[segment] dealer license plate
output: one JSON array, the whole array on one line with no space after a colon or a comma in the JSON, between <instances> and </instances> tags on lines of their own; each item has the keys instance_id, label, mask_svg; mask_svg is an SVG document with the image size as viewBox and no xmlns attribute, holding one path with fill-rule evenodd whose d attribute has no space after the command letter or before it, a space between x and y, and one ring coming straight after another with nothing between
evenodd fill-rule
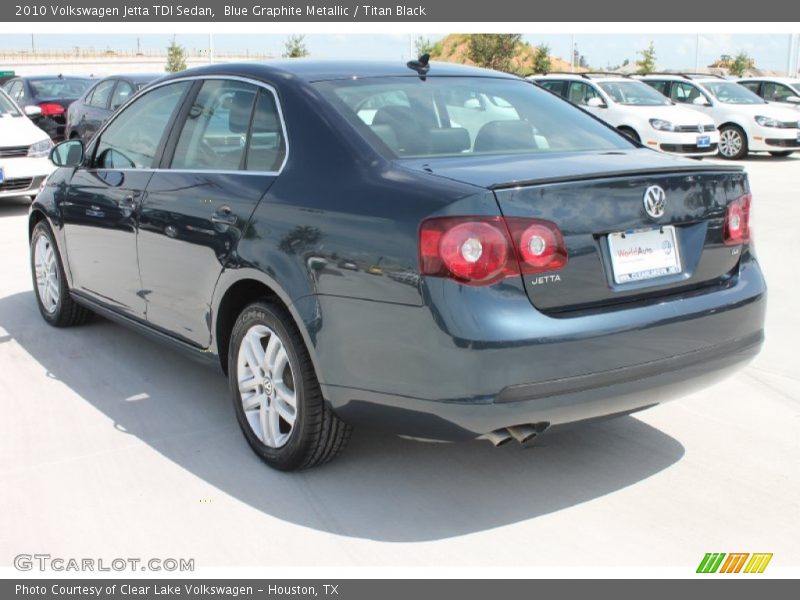
<instances>
[{"instance_id":1,"label":"dealer license plate","mask_svg":"<svg viewBox=\"0 0 800 600\"><path fill-rule=\"evenodd\" d=\"M680 273L682 269L676 238L675 228L671 226L664 226L660 228L608 234L608 242L614 281L618 284L645 280Z\"/></svg>"},{"instance_id":2,"label":"dealer license plate","mask_svg":"<svg viewBox=\"0 0 800 600\"><path fill-rule=\"evenodd\" d=\"M697 139L697 147L700 148L709 148L711 144L711 140L710 136L698 136Z\"/></svg>"}]
</instances>

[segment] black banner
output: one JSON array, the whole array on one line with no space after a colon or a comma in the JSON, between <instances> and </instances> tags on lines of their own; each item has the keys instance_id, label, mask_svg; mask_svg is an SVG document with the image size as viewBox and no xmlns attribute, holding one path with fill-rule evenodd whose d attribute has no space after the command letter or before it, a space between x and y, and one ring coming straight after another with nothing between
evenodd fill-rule
<instances>
[{"instance_id":1,"label":"black banner","mask_svg":"<svg viewBox=\"0 0 800 600\"><path fill-rule=\"evenodd\" d=\"M761 0L757 3L714 0L699 3L692 0L672 0L668 2L643 2L639 0L606 0L595 2L528 2L517 0L493 0L489 2L454 0L369 0L367 4L354 0L277 1L273 0L161 0L164 4L138 0L123 2L111 0L14 0L0 4L0 21L29 22L243 22L249 21L308 22L534 22L651 22L660 21L679 22L787 22L800 21L800 3L783 0Z\"/></svg>"},{"instance_id":2,"label":"black banner","mask_svg":"<svg viewBox=\"0 0 800 600\"><path fill-rule=\"evenodd\" d=\"M146 598L208 600L235 598L243 600L286 599L299 600L418 600L454 598L461 600L484 600L496 598L534 598L544 596L582 598L646 598L650 600L673 600L685 597L723 598L730 600L785 598L796 597L797 585L794 581L770 579L712 579L714 575L704 580L630 580L626 581L600 580L305 580L109 580L7 580L0 582L0 596L5 600L26 598L31 599L52 598L62 600L83 600L91 598L103 600L126 600Z\"/></svg>"}]
</instances>

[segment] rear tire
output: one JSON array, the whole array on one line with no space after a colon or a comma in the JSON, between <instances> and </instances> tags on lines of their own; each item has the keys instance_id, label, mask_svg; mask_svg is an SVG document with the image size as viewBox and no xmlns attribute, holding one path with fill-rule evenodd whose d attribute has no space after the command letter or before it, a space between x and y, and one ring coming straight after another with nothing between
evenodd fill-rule
<instances>
[{"instance_id":1,"label":"rear tire","mask_svg":"<svg viewBox=\"0 0 800 600\"><path fill-rule=\"evenodd\" d=\"M744 132L740 127L733 125L728 125L720 128L720 134L719 153L722 158L729 160L740 160L747 156L748 152L748 145L747 138Z\"/></svg>"},{"instance_id":2,"label":"rear tire","mask_svg":"<svg viewBox=\"0 0 800 600\"><path fill-rule=\"evenodd\" d=\"M52 230L44 219L35 225L31 239L31 268L35 295L40 312L45 321L56 327L68 327L82 324L90 320L94 313L78 304L71 298L62 262Z\"/></svg>"},{"instance_id":3,"label":"rear tire","mask_svg":"<svg viewBox=\"0 0 800 600\"><path fill-rule=\"evenodd\" d=\"M257 455L271 467L285 471L305 469L328 462L341 452L350 437L351 427L338 418L323 398L310 356L301 335L286 309L274 302L263 301L251 304L243 310L233 327L229 348L228 363L229 385L237 420L248 443Z\"/></svg>"},{"instance_id":4,"label":"rear tire","mask_svg":"<svg viewBox=\"0 0 800 600\"><path fill-rule=\"evenodd\" d=\"M794 151L771 151L768 153L774 157L787 157L793 154Z\"/></svg>"}]
</instances>

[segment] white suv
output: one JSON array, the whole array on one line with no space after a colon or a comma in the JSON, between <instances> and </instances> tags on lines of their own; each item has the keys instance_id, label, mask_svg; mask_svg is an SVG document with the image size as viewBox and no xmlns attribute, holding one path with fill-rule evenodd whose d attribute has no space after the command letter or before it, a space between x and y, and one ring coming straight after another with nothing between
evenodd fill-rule
<instances>
[{"instance_id":1,"label":"white suv","mask_svg":"<svg viewBox=\"0 0 800 600\"><path fill-rule=\"evenodd\" d=\"M776 156L787 156L800 147L800 117L797 111L770 104L738 83L717 76L689 74L651 74L639 78L675 102L683 104L712 117L720 131L720 155L727 159L742 159L751 151L764 151Z\"/></svg>"},{"instance_id":2,"label":"white suv","mask_svg":"<svg viewBox=\"0 0 800 600\"><path fill-rule=\"evenodd\" d=\"M719 141L719 133L712 119L678 106L639 81L622 75L598 73L552 73L544 76L530 76L528 79L590 112L645 146L674 154L698 157L716 155Z\"/></svg>"},{"instance_id":3,"label":"white suv","mask_svg":"<svg viewBox=\"0 0 800 600\"><path fill-rule=\"evenodd\" d=\"M741 79L737 82L770 103L789 108L800 110L800 79L795 78L773 77L752 77L754 78Z\"/></svg>"}]
</instances>

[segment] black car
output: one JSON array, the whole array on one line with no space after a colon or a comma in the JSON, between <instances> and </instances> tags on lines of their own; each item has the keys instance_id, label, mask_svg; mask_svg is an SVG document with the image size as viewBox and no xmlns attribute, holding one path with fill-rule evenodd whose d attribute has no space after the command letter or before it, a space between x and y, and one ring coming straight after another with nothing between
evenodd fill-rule
<instances>
[{"instance_id":1,"label":"black car","mask_svg":"<svg viewBox=\"0 0 800 600\"><path fill-rule=\"evenodd\" d=\"M34 76L16 77L4 83L3 88L14 101L21 107L32 105L39 106L41 110L41 115L33 121L54 140L59 141L65 139L66 121L66 111L71 104L84 93L94 80L90 78L58 75L56 76Z\"/></svg>"},{"instance_id":2,"label":"black car","mask_svg":"<svg viewBox=\"0 0 800 600\"><path fill-rule=\"evenodd\" d=\"M89 142L64 141L50 153L58 168L32 204L29 226L35 298L44 320L54 326L78 325L97 313L132 327L227 372L235 414L249 444L269 465L286 470L322 464L342 450L353 424L433 440L486 439L497 445L513 440L526 444L553 425L634 412L709 385L753 357L763 342L767 288L750 242L748 177L740 167L697 162L653 152L567 102L519 78L489 70L424 61L408 63L286 61L208 66L171 75L141 92L107 122Z\"/></svg>"},{"instance_id":3,"label":"black car","mask_svg":"<svg viewBox=\"0 0 800 600\"><path fill-rule=\"evenodd\" d=\"M111 115L138 91L164 74L143 74L115 75L104 78L91 87L78 99L69 106L66 119L66 139L78 139L89 140Z\"/></svg>"}]
</instances>

